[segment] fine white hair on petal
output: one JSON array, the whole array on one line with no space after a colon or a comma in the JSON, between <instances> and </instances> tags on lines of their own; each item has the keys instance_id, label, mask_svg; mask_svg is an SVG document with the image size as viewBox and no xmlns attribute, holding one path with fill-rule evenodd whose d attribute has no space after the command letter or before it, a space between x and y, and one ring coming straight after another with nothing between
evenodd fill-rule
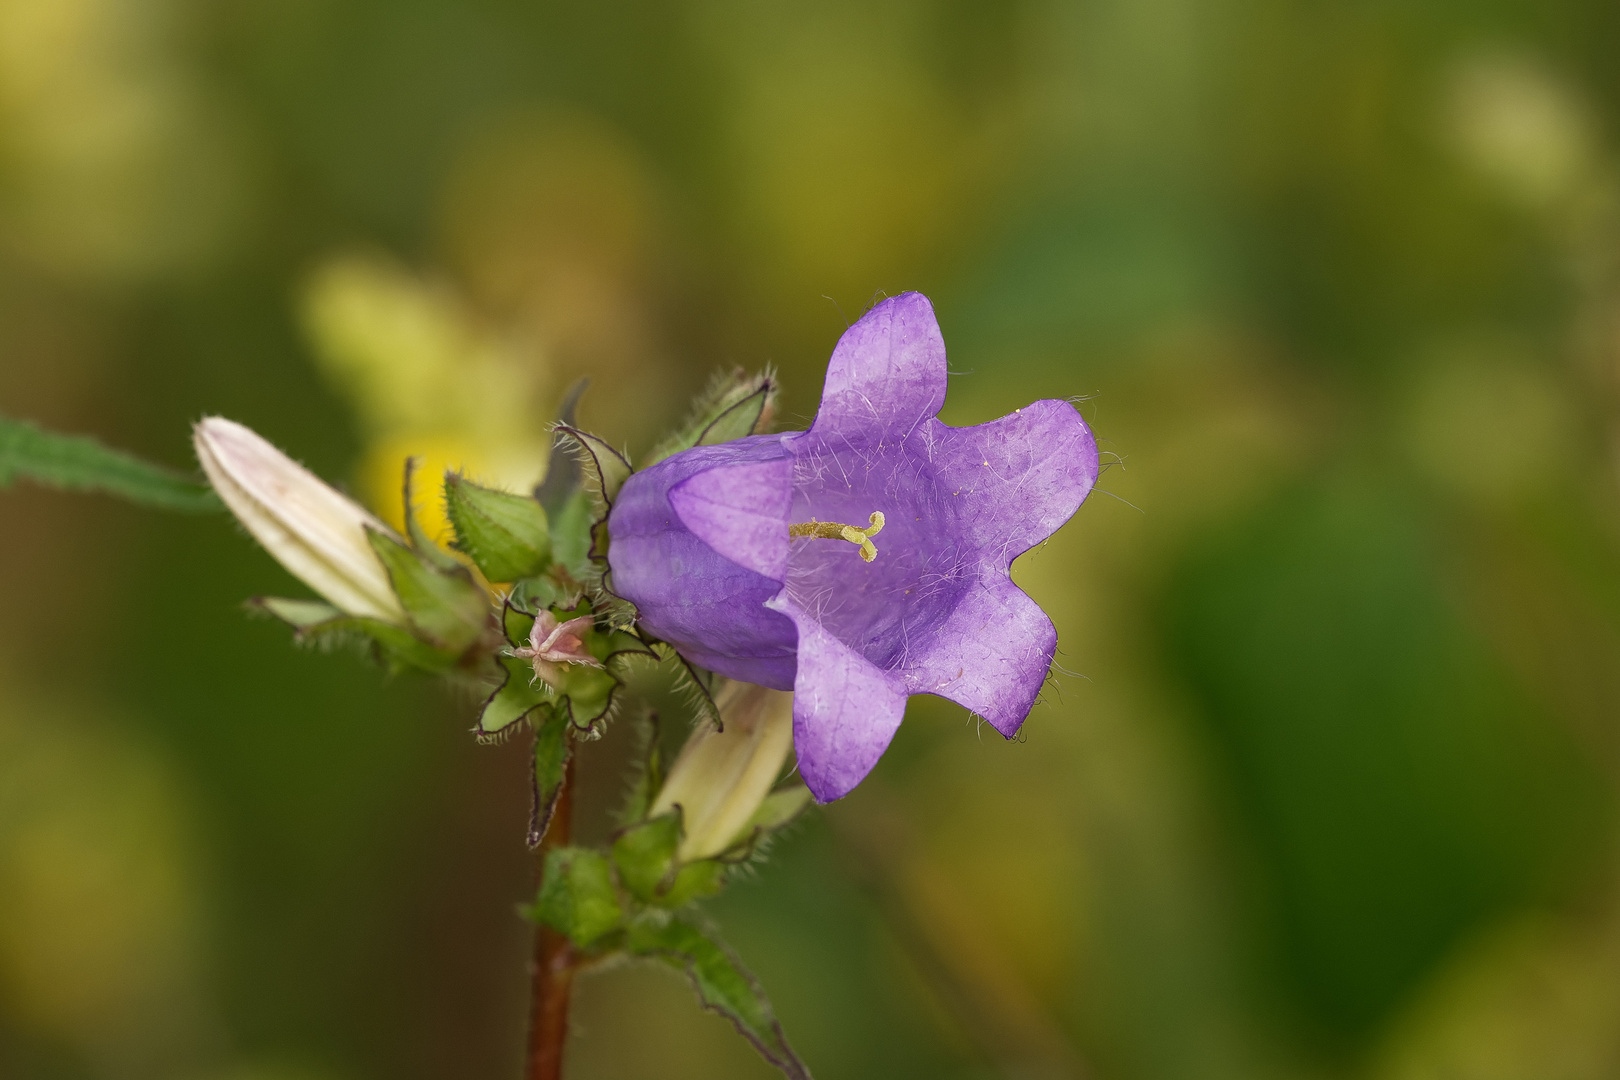
<instances>
[{"instance_id":1,"label":"fine white hair on petal","mask_svg":"<svg viewBox=\"0 0 1620 1080\"><path fill-rule=\"evenodd\" d=\"M251 535L291 573L346 613L402 624L406 617L385 570L369 544L367 530L395 535L386 525L352 500L346 498L248 427L220 417L206 417L194 427L194 444L198 458L216 492Z\"/></svg>"}]
</instances>

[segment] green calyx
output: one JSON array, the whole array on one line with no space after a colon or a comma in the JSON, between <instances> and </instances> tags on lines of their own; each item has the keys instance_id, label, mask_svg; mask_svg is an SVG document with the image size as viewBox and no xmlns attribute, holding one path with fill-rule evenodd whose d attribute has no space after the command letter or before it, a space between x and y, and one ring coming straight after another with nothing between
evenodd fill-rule
<instances>
[{"instance_id":1,"label":"green calyx","mask_svg":"<svg viewBox=\"0 0 1620 1080\"><path fill-rule=\"evenodd\" d=\"M546 511L533 496L510 493L477 484L452 471L444 476L445 511L455 531L455 547L472 559L487 579L493 582L513 582L541 574L550 567L552 556L551 528Z\"/></svg>"}]
</instances>

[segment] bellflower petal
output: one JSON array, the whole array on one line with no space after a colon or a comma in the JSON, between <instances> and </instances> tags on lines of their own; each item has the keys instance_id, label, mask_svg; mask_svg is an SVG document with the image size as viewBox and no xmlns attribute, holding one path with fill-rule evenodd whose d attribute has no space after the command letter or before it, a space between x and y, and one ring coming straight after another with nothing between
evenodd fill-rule
<instances>
[{"instance_id":1,"label":"bellflower petal","mask_svg":"<svg viewBox=\"0 0 1620 1080\"><path fill-rule=\"evenodd\" d=\"M871 771L892 740L904 715L907 691L903 681L875 666L834 636L789 600L782 605L800 628L798 687L794 694L793 733L799 773L817 799L824 802L846 795Z\"/></svg>"},{"instance_id":2,"label":"bellflower petal","mask_svg":"<svg viewBox=\"0 0 1620 1080\"><path fill-rule=\"evenodd\" d=\"M928 300L914 292L880 303L845 334L833 352L820 409L810 430L687 450L628 478L609 520L614 588L637 605L643 625L691 660L728 676L795 692L794 737L801 774L819 801L841 798L871 770L897 730L908 694L933 693L961 703L1010 738L1034 704L1056 651L1051 620L1008 577L1011 562L1070 518L1096 483L1099 456L1091 432L1068 401L1039 401L989 424L956 430L938 421L947 379L944 345Z\"/></svg>"}]
</instances>

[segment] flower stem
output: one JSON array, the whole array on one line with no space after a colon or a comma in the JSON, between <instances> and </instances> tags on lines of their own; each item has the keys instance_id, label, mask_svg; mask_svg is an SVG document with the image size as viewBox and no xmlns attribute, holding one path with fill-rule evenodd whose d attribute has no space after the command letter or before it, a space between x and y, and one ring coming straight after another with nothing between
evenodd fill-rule
<instances>
[{"instance_id":1,"label":"flower stem","mask_svg":"<svg viewBox=\"0 0 1620 1080\"><path fill-rule=\"evenodd\" d=\"M571 986L577 966L577 959L567 936L543 925L536 928L531 969L531 1009L526 1080L561 1080L564 1051L567 1043ZM546 852L569 843L573 798L574 762L570 756L549 826L539 852L542 869Z\"/></svg>"}]
</instances>

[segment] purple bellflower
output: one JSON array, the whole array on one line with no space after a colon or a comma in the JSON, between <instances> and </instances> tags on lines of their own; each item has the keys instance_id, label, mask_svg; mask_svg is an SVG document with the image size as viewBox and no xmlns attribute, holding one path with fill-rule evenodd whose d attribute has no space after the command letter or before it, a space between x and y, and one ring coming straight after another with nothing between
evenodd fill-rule
<instances>
[{"instance_id":1,"label":"purple bellflower","mask_svg":"<svg viewBox=\"0 0 1620 1080\"><path fill-rule=\"evenodd\" d=\"M911 292L878 304L844 334L832 354L819 411L809 431L757 436L685 450L629 477L611 508L609 561L615 590L636 605L643 626L697 664L722 675L794 693L793 734L800 774L819 802L841 798L869 773L896 733L909 694L932 693L959 703L1011 738L1029 713L1055 656L1056 634L1050 619L1008 576L1014 558L1046 539L1076 511L1096 482L1099 460L1094 438L1072 404L1044 399L991 423L955 429L936 419L946 393L946 354L930 302Z\"/></svg>"}]
</instances>

